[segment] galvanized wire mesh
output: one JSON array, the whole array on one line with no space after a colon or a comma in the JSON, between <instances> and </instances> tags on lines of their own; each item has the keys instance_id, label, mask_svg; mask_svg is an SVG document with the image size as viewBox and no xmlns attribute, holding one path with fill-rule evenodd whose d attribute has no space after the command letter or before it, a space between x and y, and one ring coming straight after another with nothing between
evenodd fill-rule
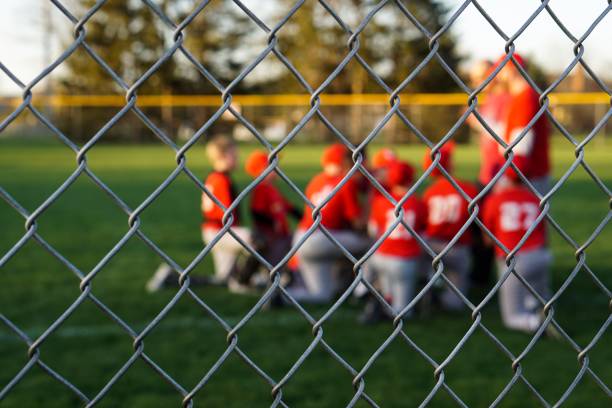
<instances>
[{"instance_id":1,"label":"galvanized wire mesh","mask_svg":"<svg viewBox=\"0 0 612 408\"><path fill-rule=\"evenodd\" d=\"M185 30L200 13L205 13L209 1L203 1L182 21L173 21L151 0L141 0L172 33L172 46L133 84L126 83L88 44L86 24L106 2L100 0L79 19L59 0L50 1L74 27L74 39L58 58L27 84L0 62L0 69L23 91L23 102L0 123L0 133L27 109L66 146L74 152L76 159L75 171L37 208L30 212L0 186L0 196L25 219L25 234L0 258L0 267L16 255L27 242L34 241L77 276L81 293L65 311L37 338L30 338L23 330L0 313L0 320L28 346L28 361L0 391L0 400L7 396L33 367L37 366L68 389L88 407L97 404L138 359L144 361L182 396L184 406L192 406L196 395L231 355L235 354L270 386L273 406L288 406L283 399L283 388L318 345L353 376L354 395L348 407L362 401L374 407L378 404L365 390L365 374L395 338L401 339L431 366L436 383L420 406L426 406L441 389L460 406L468 406L446 381L445 370L477 330L488 336L506 357L514 375L490 406L497 406L517 382L522 382L543 406L559 406L566 400L583 377L590 376L608 396L612 396L610 388L589 365L589 352L605 334L611 320L610 315L588 344L579 346L555 319L555 303L580 271L588 275L607 298L612 299L611 293L587 264L585 250L598 236L611 218L610 212L584 243L575 242L550 214L550 200L577 168L582 167L607 198L612 199L612 193L585 160L585 149L612 114L612 105L597 125L582 141L578 141L551 113L548 96L569 74L575 66L581 65L603 92L612 95L609 88L583 59L585 41L612 8L610 1L601 5L601 13L579 37L572 33L555 14L548 1L543 1L515 33L506 34L476 0L466 0L437 32L429 32L402 1L383 0L377 3L356 27L348 26L331 4L323 0L317 1L346 34L346 54L333 72L316 88L312 87L279 49L278 33L306 1L298 0L275 26L269 27L251 10L238 0L232 0L267 36L267 47L228 84L223 84L184 46ZM541 115L546 115L555 128L574 146L576 159L545 196L539 195L541 214L528 232L528 236L539 222L549 223L576 253L576 266L550 300L546 301L519 275L514 272L515 255L527 237L514 249L505 248L478 218L480 200L509 166L520 172L512 162L514 148ZM391 307L363 275L363 265L399 223L404 225L432 258L434 275L404 310L394 315L393 332L370 357L364 367L352 367L325 339L323 327L360 282L393 314ZM83 146L76 145L40 110L33 105L33 89L78 49L84 50L125 92L125 105ZM133 340L133 354L96 395L87 395L70 381L45 363L40 348L85 300L90 300ZM93 269L81 271L38 233L38 219L80 177L90 178L128 217L129 230ZM176 168L137 208L130 207L88 167L87 155L113 126L131 111L176 155ZM153 320L141 332L132 328L94 294L92 288L95 278L134 235L179 273L179 290ZM227 332L227 349L193 389L186 389L144 351L145 340L181 298L190 297ZM215 113L183 146L179 146L138 107L138 89L168 60L181 53L220 93L222 104ZM140 216L180 174L184 174L216 204L224 209L223 227L186 268L176 262L142 231ZM233 219L232 212L265 177L275 171L312 210L314 224L277 265L272 265L230 229ZM186 154L226 112L232 115L269 151L269 167L239 194L226 209L187 166ZM232 326L190 288L190 274L225 234L230 234L269 271L270 286L251 309ZM274 55L311 96L309 110L281 142L274 146L238 111L232 107L232 93L238 84L269 55ZM355 277L350 286L319 320L307 312L280 283L280 270L315 230L321 230L353 264ZM344 184L358 171L395 206L396 220L386 233L358 260L321 224L321 210ZM338 186L318 205L314 205L279 166L279 154L309 122L317 117L337 139L351 150L354 164ZM282 378L272 378L240 348L239 333L278 291L312 327L313 340ZM360 37L368 24L383 8L392 8L416 27L429 44L429 53L397 88L391 88L360 55ZM389 97L389 110L359 145L355 145L322 113L320 97L351 61L358 62ZM402 199L396 202L364 166L364 151L393 116L397 118L431 149L433 162ZM446 62L439 52L440 39L471 3L504 41L506 54L502 64L477 88L471 89ZM403 219L402 205L437 167L469 203L470 219L442 251L436 252ZM435 59L469 97L465 111L439 142L434 143L420 131L400 109L400 93ZM449 285L471 311L472 324L453 349L442 361L433 358L405 332L403 318L432 287L439 278ZM504 147L507 160L494 179L477 197L470 198L440 164L440 148L455 135L470 115L474 115L497 142ZM480 303L472 304L446 276L442 259L472 224L476 224L507 253L507 270ZM540 109L527 128L509 146L485 121L478 111L478 95L506 64L514 64L524 78L540 95ZM541 303L546 317L521 353L515 354L484 324L481 312L510 274L514 274ZM541 89L514 58L515 42L539 14L548 14L573 45L574 59L547 89ZM521 364L549 325L553 325L576 353L581 369L558 401L549 402L525 376ZM524 182L537 193L524 175L520 174Z\"/></svg>"}]
</instances>

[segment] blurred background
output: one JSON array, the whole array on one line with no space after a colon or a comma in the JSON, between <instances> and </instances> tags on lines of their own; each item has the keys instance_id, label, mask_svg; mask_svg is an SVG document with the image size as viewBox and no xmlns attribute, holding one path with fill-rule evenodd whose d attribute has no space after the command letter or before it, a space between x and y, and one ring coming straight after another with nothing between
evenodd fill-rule
<instances>
[{"instance_id":1,"label":"blurred background","mask_svg":"<svg viewBox=\"0 0 612 408\"><path fill-rule=\"evenodd\" d=\"M81 47L33 89L34 103L43 107L57 126L76 142L86 141L125 104L125 92ZM173 44L173 31L141 1L109 0L86 24L87 42L129 86L145 73ZM178 51L138 88L139 106L169 137L179 140L189 138L222 104L221 92ZM221 84L227 85L266 48L268 34L232 2L211 1L186 29L184 45ZM0 17L0 61L26 84L73 42L74 24L45 0L25 0L11 3ZM272 142L282 139L309 110L309 94L275 55L270 55L234 87L234 106ZM278 47L314 90L319 87L348 53L348 33L318 2L306 2L278 32ZM428 41L415 26L392 6L378 12L361 35L359 54L391 89L395 89L429 53ZM388 94L354 59L323 92L323 113L354 142L362 140L390 108ZM456 121L466 105L466 94L434 58L403 90L401 110L431 140L439 139ZM440 39L440 53L451 68L468 84L469 70L480 59L495 60L504 53L504 40L471 3ZM530 73L542 90L555 81L573 60L573 43L544 10L516 41L516 51L528 59ZM560 94L551 96L553 114L571 133L587 134L609 109L609 98L578 63L553 91ZM555 2L553 11L574 36L580 38L606 6L605 1L589 0L582 2ZM509 2L483 1L479 3L507 35L515 33L541 3L528 0ZM584 58L603 82L609 85L611 56L606 51L607 42L612 36L612 25L603 20L586 39ZM436 32L460 6L462 2L422 0L409 2L408 7L429 32ZM144 142L155 140L153 135L134 114L127 114L101 141ZM243 2L269 27L276 25L295 3L291 0L247 1ZM349 27L356 27L376 3L373 1L328 1ZM0 72L0 114L5 115L21 103L21 90L5 75ZM199 2L190 0L157 0L152 2L174 21L182 21ZM413 133L394 117L375 141L404 143L416 140ZM40 135L40 123L26 112L1 137ZM328 141L334 137L319 120L313 120L294 141ZM212 129L230 132L239 140L252 141L252 134L226 114ZM92 0L66 0L65 4L78 19L96 2ZM465 125L456 136L458 142L467 140L470 132ZM610 134L609 122L600 133Z\"/></svg>"}]
</instances>

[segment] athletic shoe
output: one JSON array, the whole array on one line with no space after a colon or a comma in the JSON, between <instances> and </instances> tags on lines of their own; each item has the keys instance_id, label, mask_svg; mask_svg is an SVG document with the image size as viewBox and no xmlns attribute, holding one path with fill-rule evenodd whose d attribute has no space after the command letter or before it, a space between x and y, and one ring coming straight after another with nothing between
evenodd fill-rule
<instances>
[{"instance_id":1,"label":"athletic shoe","mask_svg":"<svg viewBox=\"0 0 612 408\"><path fill-rule=\"evenodd\" d=\"M193 284L208 286L223 287L227 286L228 281L227 278L221 278L215 275L206 275L204 276L191 276L192 285Z\"/></svg>"},{"instance_id":2,"label":"athletic shoe","mask_svg":"<svg viewBox=\"0 0 612 408\"><path fill-rule=\"evenodd\" d=\"M227 286L229 290L231 293L240 294L244 294L253 293L254 289L250 286L246 284L241 283L236 279L232 277L230 277L227 282Z\"/></svg>"},{"instance_id":3,"label":"athletic shoe","mask_svg":"<svg viewBox=\"0 0 612 408\"><path fill-rule=\"evenodd\" d=\"M249 282L252 287L259 289L265 289L269 284L269 274L264 272L260 272L252 276L250 282Z\"/></svg>"},{"instance_id":4,"label":"athletic shoe","mask_svg":"<svg viewBox=\"0 0 612 408\"><path fill-rule=\"evenodd\" d=\"M154 274L149 280L146 284L146 290L150 293L157 292L162 288L170 285L174 281L178 281L178 276L174 276L174 271L168 264L162 263L157 269Z\"/></svg>"},{"instance_id":5,"label":"athletic shoe","mask_svg":"<svg viewBox=\"0 0 612 408\"><path fill-rule=\"evenodd\" d=\"M367 302L365 306L363 311L358 318L359 323L366 325L372 325L384 321L391 320L390 316L386 313L379 301L373 297L370 297Z\"/></svg>"}]
</instances>

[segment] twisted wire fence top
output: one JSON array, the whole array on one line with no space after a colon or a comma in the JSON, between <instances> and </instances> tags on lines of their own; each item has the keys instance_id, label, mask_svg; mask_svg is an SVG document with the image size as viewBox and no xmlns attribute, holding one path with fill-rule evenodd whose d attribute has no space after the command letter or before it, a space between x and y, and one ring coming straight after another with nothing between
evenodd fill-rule
<instances>
[{"instance_id":1,"label":"twisted wire fence top","mask_svg":"<svg viewBox=\"0 0 612 408\"><path fill-rule=\"evenodd\" d=\"M460 4L438 31L430 32L401 0L378 1L354 27L346 23L332 1L318 0L319 4L343 32L346 40L346 52L331 74L319 85L310 84L280 49L278 34L304 4L306 0L298 0L274 26L268 25L239 0L232 1L267 37L266 46L228 83L221 82L185 47L186 29L210 4L203 0L181 21L174 21L152 0L141 0L167 29L173 41L160 58L132 83L128 83L88 44L87 23L107 1L99 0L79 18L59 0L51 0L52 4L73 27L73 40L53 62L27 84L0 62L0 70L22 90L22 101L0 124L1 133L26 109L76 156L75 168L57 189L32 211L27 210L0 185L0 196L25 220L25 233L0 259L1 268L30 241L34 241L75 275L81 293L37 338L30 338L22 329L0 313L0 322L19 337L28 350L28 361L0 391L0 401L36 366L69 390L88 407L101 401L120 378L140 359L182 395L184 406L192 406L197 395L233 353L270 386L271 406L287 406L282 390L315 349L320 347L353 377L354 396L347 406L354 406L360 401L376 407L378 403L367 393L365 376L379 357L397 337L431 366L435 384L420 405L425 406L442 390L459 406L468 406L448 383L445 370L477 330L489 337L507 359L512 376L491 406L499 405L517 382L522 382L543 406L558 406L565 402L584 376L589 376L610 397L612 390L589 365L589 352L605 334L611 321L610 314L589 344L578 344L555 319L555 303L580 272L588 275L611 303L611 292L588 265L585 251L603 230L612 216L610 211L585 242L578 242L565 232L550 212L550 200L579 167L583 168L608 199L612 201L612 193L586 160L585 149L612 115L612 105L590 133L582 141L576 138L552 114L548 96L579 64L602 91L612 97L609 87L600 79L583 58L586 40L612 9L610 1L601 3L601 12L584 33L572 33L557 16L548 1L542 1L516 32L506 33L476 0L466 0ZM509 167L513 168L532 191L537 192L512 161L514 149L540 116L545 116L575 149L575 160L545 196L539 195L541 214L516 249L506 248L478 219L482 198ZM125 94L125 105L82 146L75 144L33 102L35 88L78 50L84 50ZM133 341L133 353L95 395L87 395L46 362L41 347L86 300L91 301L115 323ZM39 218L81 177L88 178L115 203L127 218L129 229L92 269L81 270L39 234ZM88 164L88 154L113 126L131 111L175 155L176 167L138 206L132 207L98 177ZM95 295L95 278L132 237L137 237L155 254L179 273L179 289L153 319L138 332ZM191 297L227 334L227 348L192 389L186 388L155 362L145 350L146 339L183 297ZM203 78L217 88L221 105L208 120L180 147L138 107L138 90L165 63L179 54L186 58ZM278 264L273 265L232 230L233 212L257 185L273 171L312 209L313 224ZM223 227L188 265L181 265L143 232L141 215L181 175L187 176L199 190L224 210ZM269 164L264 172L245 187L228 207L224 207L189 167L187 157L190 150L222 116L231 114L269 153ZM235 324L229 324L200 296L192 290L190 275L222 237L228 233L269 270L270 285L252 308ZM232 92L262 61L271 56L277 58L310 96L310 108L278 144L272 145L253 124L232 105ZM354 266L355 278L339 299L318 319L300 305L281 284L280 271L314 231L322 231ZM395 206L395 222L362 258L357 258L341 245L322 224L321 209L355 173L360 173ZM322 202L315 206L279 166L279 155L309 122L317 119L351 151L353 166L336 187ZM283 376L274 378L263 369L240 347L240 332L278 291L312 329L312 341ZM363 275L363 264L400 223L408 230L430 256L434 274L407 307L397 314ZM324 333L325 325L361 282L394 318L392 332L361 367L353 366L327 342ZM388 97L389 106L385 114L358 145L353 145L322 111L321 96L352 61L357 62ZM415 27L428 44L429 52L396 88L391 87L360 54L360 39L369 23L382 9L391 9ZM364 151L393 117L415 133L420 142L431 149L432 163L403 198L395 201L364 165ZM451 288L471 311L471 325L444 359L434 359L406 333L403 318L440 278ZM469 204L469 220L440 253L436 251L404 221L402 206L437 168ZM474 7L505 42L506 55L501 64L476 88L469 87L446 61L440 50L440 41L469 5ZM468 97L467 108L438 142L431 141L402 111L400 93L430 64L439 64ZM440 164L440 148L455 136L470 115L474 115L486 130L505 150L506 162L493 179L476 197L470 197ZM456 244L461 234L474 224L478 225L494 243L505 251L507 269L479 304L474 304L448 279L442 259ZM540 109L528 127L509 145L494 131L479 112L478 96L506 64L513 64L539 95ZM576 253L576 265L550 300L546 301L514 270L516 252L539 223L549 223ZM515 354L483 323L482 310L512 273L543 305L545 318L531 340L519 354ZM516 41L539 15L548 15L573 44L574 57L555 81L542 90L514 58ZM522 362L550 324L575 351L580 367L574 379L558 401L550 401L524 376Z\"/></svg>"}]
</instances>

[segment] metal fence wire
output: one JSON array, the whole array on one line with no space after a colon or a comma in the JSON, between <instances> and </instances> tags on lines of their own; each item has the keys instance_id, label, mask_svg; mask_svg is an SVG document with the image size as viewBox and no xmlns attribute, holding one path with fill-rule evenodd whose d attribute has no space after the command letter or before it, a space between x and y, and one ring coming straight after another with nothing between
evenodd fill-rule
<instances>
[{"instance_id":1,"label":"metal fence wire","mask_svg":"<svg viewBox=\"0 0 612 408\"><path fill-rule=\"evenodd\" d=\"M543 1L515 33L505 33L476 0L464 1L437 32L429 32L401 0L384 0L377 3L356 27L350 27L328 1L317 1L346 34L346 54L333 72L315 90L280 50L277 34L306 1L297 1L275 27L268 26L251 10L238 0L232 0L267 36L267 47L228 84L223 84L184 46L185 30L200 13L205 13L209 1L203 1L182 21L173 21L152 0L141 0L172 33L172 46L133 84L126 83L88 44L86 24L107 1L100 0L79 19L59 0L49 0L74 27L74 39L56 59L27 84L0 62L0 69L23 90L23 102L0 123L0 133L27 109L76 155L76 169L35 211L30 212L0 186L0 196L25 219L25 233L0 259L1 268L29 241L34 241L77 276L81 293L39 337L33 338L1 313L0 321L28 346L28 361L0 391L0 400L7 396L33 367L37 366L68 389L88 407L100 402L137 360L145 362L182 396L184 406L191 407L197 394L231 355L235 354L270 386L273 406L288 406L283 397L283 388L316 347L321 347L353 376L354 396L347 406L354 406L360 401L375 407L377 403L366 391L365 374L393 340L399 337L430 365L436 383L420 405L425 407L439 391L446 393L460 406L468 406L447 382L445 370L477 330L488 336L505 356L514 374L490 406L498 406L516 383L522 382L543 406L559 406L566 400L584 376L590 376L607 396L612 396L610 388L589 365L589 352L606 333L611 320L610 314L588 345L578 345L555 319L555 303L581 270L588 275L608 300L612 299L610 290L603 284L586 262L585 250L602 231L610 218L610 212L584 243L575 242L559 225L549 212L551 199L577 167L582 167L610 200L612 193L585 160L585 148L612 115L612 106L586 138L579 142L551 113L548 96L579 63L605 94L612 95L608 86L596 75L583 58L585 41L612 8L610 0L602 5L602 11L583 34L576 36L559 19L547 1ZM509 252L479 220L479 201L493 186L488 185L472 200L440 165L440 149L465 122L472 114L505 150L506 163L494 178L495 182L509 166L519 171L512 162L514 148L540 116L546 115L558 132L575 147L575 160L545 196L539 195L541 214L537 220L550 224L575 251L577 264L550 300L546 301L522 278L514 272L516 248ZM412 302L394 317L392 333L369 358L363 367L352 367L326 340L323 327L361 281L392 314L390 305L363 276L363 265L380 244L380 239L359 260L346 250L321 223L321 209L357 171L395 205L395 226L403 224L433 259L434 274ZM198 188L219 206L223 207L187 165L186 154L221 116L230 112L269 152L269 165L263 173L249 184L225 210L223 226L214 240L206 245L188 266L181 266L152 241L141 229L141 215L181 173L189 177ZM438 254L403 219L402 205L437 167L469 203L470 216L462 231L476 223L507 255L507 270L480 303L472 304L446 277L442 258L457 242L459 234ZM79 49L84 50L125 92L125 104L84 146L75 145L33 102L33 89ZM87 177L109 196L128 218L129 230L92 270L81 271L38 233L38 219L79 177ZM110 317L133 341L133 354L95 395L87 395L45 362L41 347L81 304L89 300ZM176 155L176 169L139 205L133 209L96 175L88 165L88 153L120 119L131 111ZM92 288L96 277L134 235L180 274L178 291L156 317L140 332L132 328L95 295ZM137 104L139 88L167 61L180 52L205 79L215 85L222 98L222 104L215 113L183 146L179 146L146 116ZM233 219L232 212L263 178L275 171L312 210L314 224L278 265L272 265L230 229ZM144 348L146 339L182 297L190 297L227 332L227 348L194 388L188 390L154 361ZM230 234L269 271L270 286L251 309L235 325L230 325L190 287L190 273L225 234ZM276 56L310 96L310 109L281 142L274 146L238 111L232 107L232 93L237 85L270 54ZM280 270L315 230L321 230L354 265L354 281L319 320L307 312L280 283ZM316 207L279 166L279 155L307 123L317 117L352 153L353 165L340 184ZM254 362L240 347L240 332L277 291L312 327L312 342L282 378L273 378ZM396 89L391 88L360 55L360 38L368 23L384 8L392 8L417 28L429 44L429 53ZM389 107L385 115L359 145L355 145L322 113L320 96L351 61L358 62L388 95ZM393 116L397 118L431 149L433 162L404 197L396 203L364 165L364 151ZM400 94L427 65L435 59L469 97L465 111L438 143L430 141L400 110ZM441 361L430 356L406 333L402 317L427 293L438 278L451 286L471 311L472 321L469 328L449 354ZM477 88L470 88L439 54L440 39L471 3L504 41L506 54L502 64ZM506 64L514 64L524 78L539 94L540 108L535 118L514 142L508 145L478 113L478 95ZM484 324L481 313L509 274L514 274L541 303L546 317L521 354L515 354ZM573 44L574 59L547 89L541 89L514 58L515 42L540 14L548 14ZM577 375L557 402L549 402L523 374L522 363L549 325L554 326L563 338L575 351L580 367ZM521 173L521 178L533 192L537 192Z\"/></svg>"}]
</instances>

